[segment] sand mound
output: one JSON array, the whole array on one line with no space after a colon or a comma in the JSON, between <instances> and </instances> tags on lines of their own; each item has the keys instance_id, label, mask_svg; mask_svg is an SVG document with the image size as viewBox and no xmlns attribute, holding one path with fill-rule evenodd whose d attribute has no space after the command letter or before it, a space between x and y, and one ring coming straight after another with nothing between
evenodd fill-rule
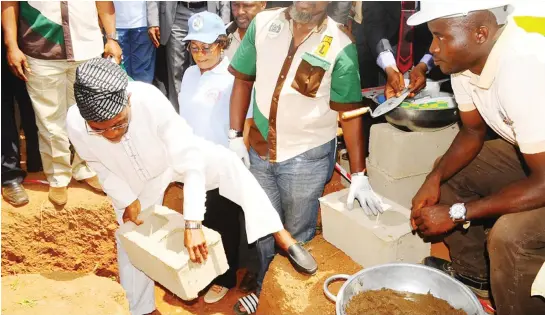
<instances>
[{"instance_id":1,"label":"sand mound","mask_svg":"<svg viewBox=\"0 0 545 315\"><path fill-rule=\"evenodd\" d=\"M305 246L315 258L318 264L318 272L312 276L307 276L297 273L291 266L287 258L277 255L273 261L265 278L260 299L258 314L268 315L273 314L288 314L292 315L301 314L335 314L335 304L324 296L322 287L325 280L329 277L336 274L346 274L350 275L359 271L363 268L332 245L324 240L322 236L318 235ZM343 283L337 282L330 285L330 291L336 295Z\"/></svg>"},{"instance_id":2,"label":"sand mound","mask_svg":"<svg viewBox=\"0 0 545 315\"><path fill-rule=\"evenodd\" d=\"M68 202L64 207L55 207L48 199L47 194L48 186L40 185L25 185L30 198L30 203L23 207L15 208L2 200L2 255L2 275L10 275L22 273L39 273L55 271L62 271L93 272L98 275L108 277L117 276L116 252L114 234L118 226L115 220L114 212L106 196L96 194L82 184L72 183L68 190L69 195Z\"/></svg>"}]
</instances>

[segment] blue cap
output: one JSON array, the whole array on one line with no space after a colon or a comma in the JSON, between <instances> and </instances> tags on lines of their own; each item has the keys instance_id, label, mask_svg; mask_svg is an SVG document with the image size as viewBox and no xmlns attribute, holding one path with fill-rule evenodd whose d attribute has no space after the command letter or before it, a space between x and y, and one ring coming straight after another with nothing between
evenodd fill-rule
<instances>
[{"instance_id":1,"label":"blue cap","mask_svg":"<svg viewBox=\"0 0 545 315\"><path fill-rule=\"evenodd\" d=\"M220 35L226 35L225 26L222 19L217 15L210 12L205 11L192 15L188 21L189 30L187 36L182 40L185 41L196 40L207 44L211 44L215 42Z\"/></svg>"}]
</instances>

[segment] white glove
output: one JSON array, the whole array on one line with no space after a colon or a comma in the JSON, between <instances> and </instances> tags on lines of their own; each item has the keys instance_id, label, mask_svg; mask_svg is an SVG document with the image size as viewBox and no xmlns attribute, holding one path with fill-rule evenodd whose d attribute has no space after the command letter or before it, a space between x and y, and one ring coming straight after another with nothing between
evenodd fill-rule
<instances>
[{"instance_id":1,"label":"white glove","mask_svg":"<svg viewBox=\"0 0 545 315\"><path fill-rule=\"evenodd\" d=\"M229 148L236 153L237 156L242 159L243 162L247 168L250 168L250 160L248 151L243 139L243 137L238 137L229 141Z\"/></svg>"},{"instance_id":2,"label":"white glove","mask_svg":"<svg viewBox=\"0 0 545 315\"><path fill-rule=\"evenodd\" d=\"M358 199L359 202L366 215L376 215L383 212L382 205L382 201L380 197L374 192L369 182L368 177L362 174L358 175L354 174L351 178L351 183L347 200L347 209L352 210L355 199Z\"/></svg>"}]
</instances>

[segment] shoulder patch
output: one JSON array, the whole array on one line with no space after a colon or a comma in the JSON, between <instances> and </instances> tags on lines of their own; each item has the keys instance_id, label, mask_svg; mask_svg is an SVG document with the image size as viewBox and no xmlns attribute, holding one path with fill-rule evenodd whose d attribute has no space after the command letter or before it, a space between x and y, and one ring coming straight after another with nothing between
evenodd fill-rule
<instances>
[{"instance_id":1,"label":"shoulder patch","mask_svg":"<svg viewBox=\"0 0 545 315\"><path fill-rule=\"evenodd\" d=\"M340 23L337 23L338 28L346 35L347 35L350 40L354 43L356 42L354 37L345 25Z\"/></svg>"}]
</instances>

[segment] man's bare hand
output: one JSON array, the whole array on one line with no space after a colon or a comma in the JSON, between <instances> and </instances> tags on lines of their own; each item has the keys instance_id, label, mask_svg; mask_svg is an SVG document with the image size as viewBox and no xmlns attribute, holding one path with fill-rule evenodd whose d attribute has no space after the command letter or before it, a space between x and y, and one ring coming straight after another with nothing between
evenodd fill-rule
<instances>
[{"instance_id":1,"label":"man's bare hand","mask_svg":"<svg viewBox=\"0 0 545 315\"><path fill-rule=\"evenodd\" d=\"M435 236L444 234L455 228L457 224L453 222L453 221L449 214L450 206L439 204L422 208L417 210L413 210L411 214L411 218L420 233L425 236Z\"/></svg>"},{"instance_id":2,"label":"man's bare hand","mask_svg":"<svg viewBox=\"0 0 545 315\"><path fill-rule=\"evenodd\" d=\"M385 88L384 94L387 99L394 97L400 97L401 93L405 87L405 82L402 73L392 66L386 67L387 82Z\"/></svg>"},{"instance_id":3,"label":"man's bare hand","mask_svg":"<svg viewBox=\"0 0 545 315\"><path fill-rule=\"evenodd\" d=\"M136 199L136 200L127 207L126 207L122 217L124 223L131 221L137 225L141 225L143 222L142 220L138 219L138 216L141 211L141 205L138 199Z\"/></svg>"},{"instance_id":4,"label":"man's bare hand","mask_svg":"<svg viewBox=\"0 0 545 315\"><path fill-rule=\"evenodd\" d=\"M30 68L28 64L27 59L24 53L18 48L7 49L7 60L11 71L15 76L24 81L27 82L28 80L25 74L25 71L29 73L31 72Z\"/></svg>"},{"instance_id":5,"label":"man's bare hand","mask_svg":"<svg viewBox=\"0 0 545 315\"><path fill-rule=\"evenodd\" d=\"M440 182L432 178L428 178L423 184L420 188L417 193L412 200L412 213L416 212L425 207L430 207L435 205L439 202L440 196ZM411 225L414 231L418 227L411 216Z\"/></svg>"},{"instance_id":6,"label":"man's bare hand","mask_svg":"<svg viewBox=\"0 0 545 315\"><path fill-rule=\"evenodd\" d=\"M185 229L184 236L184 244L190 256L191 261L199 263L203 263L207 258L208 254L208 250L205 238L202 229Z\"/></svg>"},{"instance_id":7,"label":"man's bare hand","mask_svg":"<svg viewBox=\"0 0 545 315\"><path fill-rule=\"evenodd\" d=\"M410 81L409 87L410 91L409 98L413 97L424 88L426 87L426 78L427 66L425 63L421 62L412 69L409 75Z\"/></svg>"},{"instance_id":8,"label":"man's bare hand","mask_svg":"<svg viewBox=\"0 0 545 315\"><path fill-rule=\"evenodd\" d=\"M153 43L156 48L158 48L160 44L160 28L157 26L153 26L148 28L148 34Z\"/></svg>"},{"instance_id":9,"label":"man's bare hand","mask_svg":"<svg viewBox=\"0 0 545 315\"><path fill-rule=\"evenodd\" d=\"M118 65L119 63L120 65L122 58L122 51L117 41L109 39L106 43L104 47L104 52L103 54L104 58L113 57Z\"/></svg>"}]
</instances>

